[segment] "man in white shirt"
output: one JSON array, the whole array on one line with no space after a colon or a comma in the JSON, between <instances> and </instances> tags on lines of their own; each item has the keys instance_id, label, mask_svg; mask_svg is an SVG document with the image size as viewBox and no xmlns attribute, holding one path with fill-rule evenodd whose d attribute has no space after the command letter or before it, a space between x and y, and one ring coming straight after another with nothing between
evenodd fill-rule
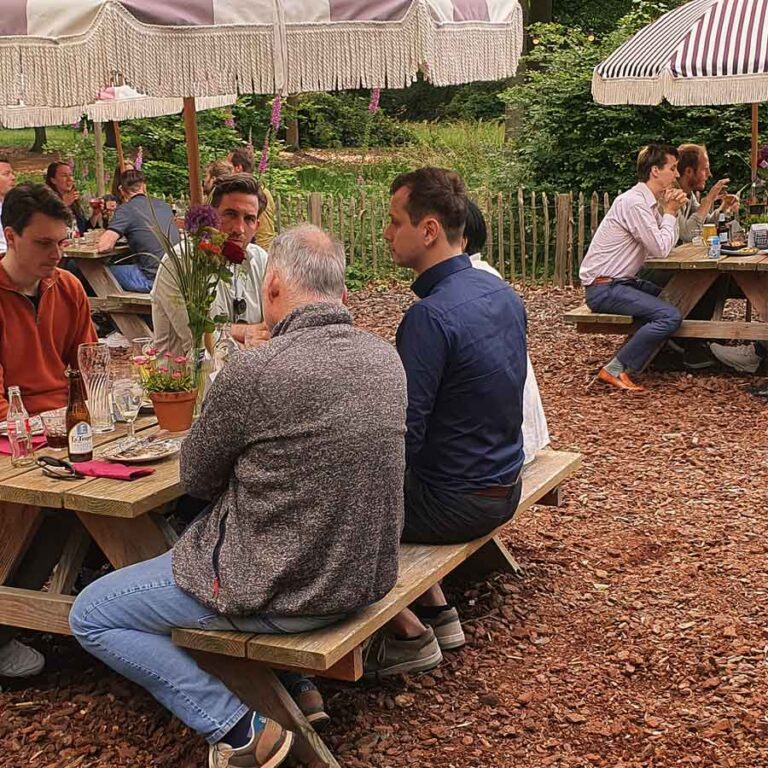
<instances>
[{"instance_id":1,"label":"man in white shirt","mask_svg":"<svg viewBox=\"0 0 768 768\"><path fill-rule=\"evenodd\" d=\"M678 240L677 214L688 198L683 191L673 187L679 175L677 169L678 151L674 147L651 144L641 150L637 159L638 185L618 196L598 228L580 268L580 279L585 289L586 303L593 312L630 315L643 325L600 371L597 378L610 385L627 391L643 391L628 375L642 370L657 347L678 329L683 318L678 309L658 298L661 287L635 277L647 259L666 258Z\"/></svg>"},{"instance_id":2,"label":"man in white shirt","mask_svg":"<svg viewBox=\"0 0 768 768\"><path fill-rule=\"evenodd\" d=\"M15 175L8 156L0 153L0 215L2 212L2 208L4 197L15 185ZM0 256L4 254L7 250L7 245L2 227L0 227Z\"/></svg>"},{"instance_id":3,"label":"man in white shirt","mask_svg":"<svg viewBox=\"0 0 768 768\"><path fill-rule=\"evenodd\" d=\"M246 251L246 260L237 269L231 283L220 282L210 316L227 315L233 323L243 323L260 330L263 321L261 286L266 268L267 254L262 248L251 243L258 225L258 217L267 202L257 181L251 175L239 174L221 179L213 188L211 204L219 213L221 230ZM155 346L161 352L170 351L174 356L186 354L192 348L192 335L189 329L187 313L166 256L161 263L151 294ZM242 333L233 333L234 338L242 341Z\"/></svg>"}]
</instances>

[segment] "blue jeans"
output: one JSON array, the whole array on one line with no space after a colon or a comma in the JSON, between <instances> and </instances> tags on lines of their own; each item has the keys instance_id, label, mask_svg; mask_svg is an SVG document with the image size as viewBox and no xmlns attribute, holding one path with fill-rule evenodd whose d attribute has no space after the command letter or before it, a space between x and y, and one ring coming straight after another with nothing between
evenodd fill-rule
<instances>
[{"instance_id":1,"label":"blue jeans","mask_svg":"<svg viewBox=\"0 0 768 768\"><path fill-rule=\"evenodd\" d=\"M202 670L187 652L172 642L171 633L175 627L198 629L239 631L255 633L288 634L322 628L342 618L338 616L310 617L282 617L261 615L228 618L213 611L179 588L173 578L171 556L169 552L156 558L112 572L88 586L77 598L70 613L70 625L77 641L89 652L114 670L143 687L176 716L212 744L217 742L249 711L249 707L236 696L216 677Z\"/></svg>"},{"instance_id":2,"label":"blue jeans","mask_svg":"<svg viewBox=\"0 0 768 768\"><path fill-rule=\"evenodd\" d=\"M617 353L616 356L626 369L637 372L642 370L657 347L680 327L683 317L678 309L658 298L661 288L653 283L644 280L634 279L615 281L611 283L590 285L585 289L586 303L593 312L612 314L631 315L637 321L643 324Z\"/></svg>"},{"instance_id":3,"label":"blue jeans","mask_svg":"<svg viewBox=\"0 0 768 768\"><path fill-rule=\"evenodd\" d=\"M153 286L153 279L147 276L138 264L117 264L109 267L116 280L125 291L143 293L149 293Z\"/></svg>"}]
</instances>

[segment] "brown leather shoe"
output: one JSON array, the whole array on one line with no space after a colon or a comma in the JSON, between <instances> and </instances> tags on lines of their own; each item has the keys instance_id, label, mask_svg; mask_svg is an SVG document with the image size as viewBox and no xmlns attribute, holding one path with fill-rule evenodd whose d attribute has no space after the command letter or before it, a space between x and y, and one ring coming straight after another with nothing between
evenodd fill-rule
<instances>
[{"instance_id":1,"label":"brown leather shoe","mask_svg":"<svg viewBox=\"0 0 768 768\"><path fill-rule=\"evenodd\" d=\"M318 690L313 684L311 688L305 683L305 689L296 695L295 700L299 708L306 718L316 731L321 731L325 729L330 722L330 716L326 713L322 696Z\"/></svg>"},{"instance_id":2,"label":"brown leather shoe","mask_svg":"<svg viewBox=\"0 0 768 768\"><path fill-rule=\"evenodd\" d=\"M613 376L606 368L601 368L598 374L598 379L603 382L619 389L636 392L642 392L646 391L644 387L638 385L632 381L626 371L621 372L618 377Z\"/></svg>"}]
</instances>

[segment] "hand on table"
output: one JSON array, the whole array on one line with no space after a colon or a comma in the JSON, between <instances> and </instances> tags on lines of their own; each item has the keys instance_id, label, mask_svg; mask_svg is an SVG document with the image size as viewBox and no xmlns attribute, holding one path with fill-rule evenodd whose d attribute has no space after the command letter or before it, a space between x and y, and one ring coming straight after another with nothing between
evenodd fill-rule
<instances>
[{"instance_id":1,"label":"hand on table","mask_svg":"<svg viewBox=\"0 0 768 768\"><path fill-rule=\"evenodd\" d=\"M688 199L687 195L683 190L676 188L671 188L664 191L663 202L664 211L666 214L677 215L680 209L684 206Z\"/></svg>"},{"instance_id":2,"label":"hand on table","mask_svg":"<svg viewBox=\"0 0 768 768\"><path fill-rule=\"evenodd\" d=\"M270 340L271 334L267 328L265 323L257 324L235 324L231 326L231 334L234 340L246 348L252 348L264 344Z\"/></svg>"}]
</instances>

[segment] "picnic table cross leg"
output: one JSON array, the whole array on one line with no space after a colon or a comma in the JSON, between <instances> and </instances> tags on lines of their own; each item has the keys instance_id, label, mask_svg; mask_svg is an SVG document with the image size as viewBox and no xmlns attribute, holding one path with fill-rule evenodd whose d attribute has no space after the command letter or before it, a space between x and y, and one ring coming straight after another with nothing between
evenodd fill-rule
<instances>
[{"instance_id":1,"label":"picnic table cross leg","mask_svg":"<svg viewBox=\"0 0 768 768\"><path fill-rule=\"evenodd\" d=\"M450 579L479 581L496 572L510 573L519 578L523 578L524 570L502 542L498 536L493 536L450 574Z\"/></svg>"}]
</instances>

